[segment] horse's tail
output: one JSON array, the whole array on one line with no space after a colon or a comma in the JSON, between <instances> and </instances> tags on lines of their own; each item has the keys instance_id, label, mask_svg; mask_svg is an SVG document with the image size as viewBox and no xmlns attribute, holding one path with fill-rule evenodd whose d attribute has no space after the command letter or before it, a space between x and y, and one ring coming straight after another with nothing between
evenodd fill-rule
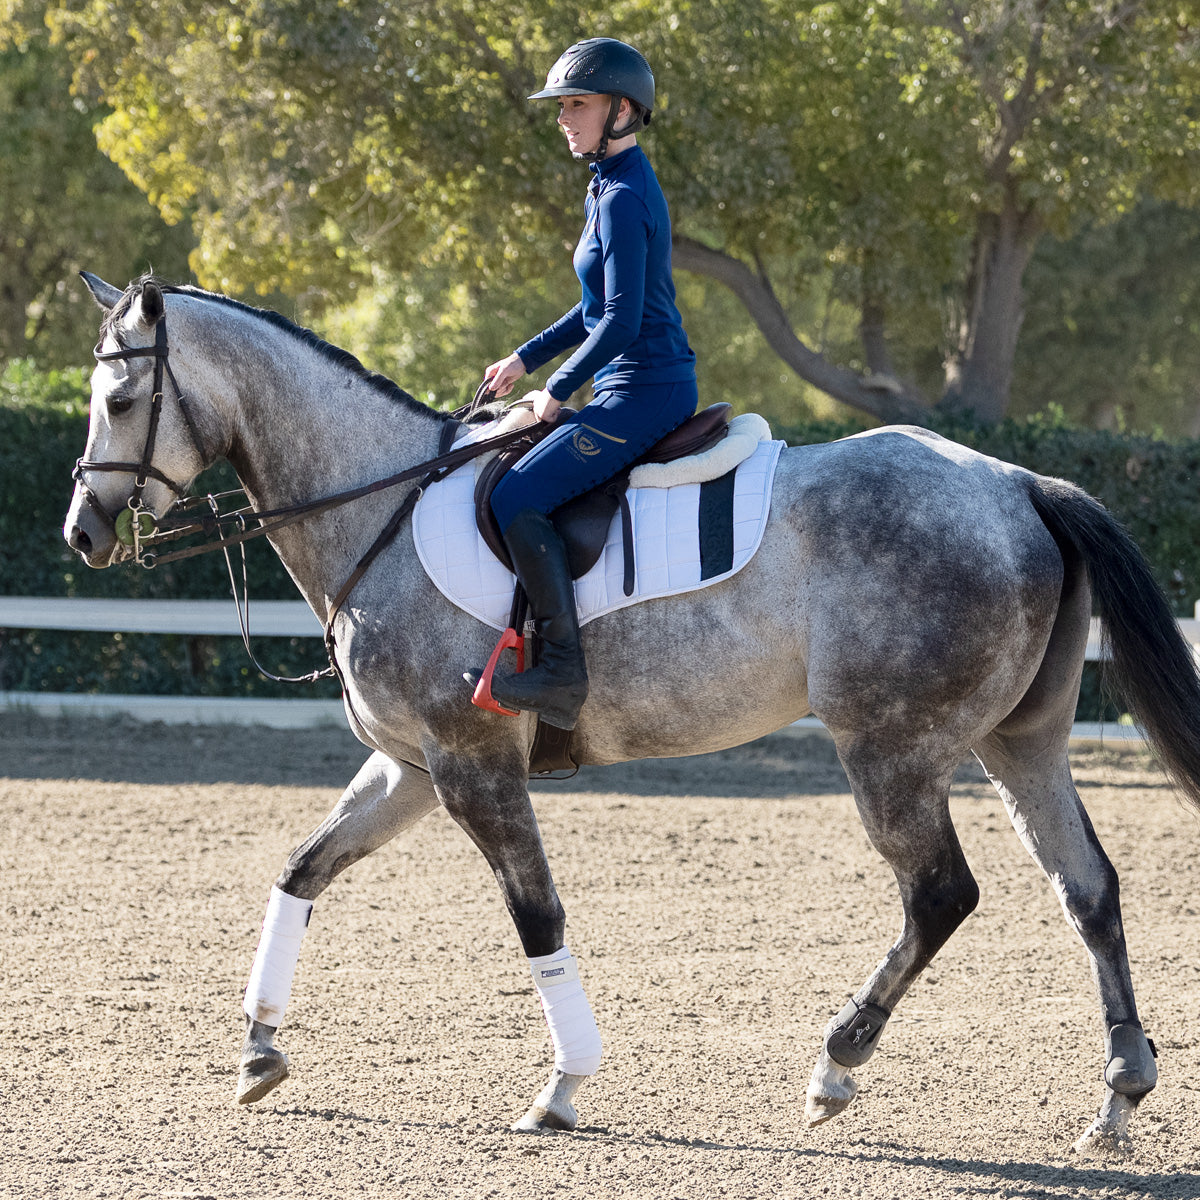
<instances>
[{"instance_id":1,"label":"horse's tail","mask_svg":"<svg viewBox=\"0 0 1200 1200\"><path fill-rule=\"evenodd\" d=\"M1101 620L1107 652L1106 675L1129 706L1167 772L1194 807L1200 808L1200 677L1190 645L1182 635L1165 596L1142 553L1128 532L1100 503L1074 485L1061 480L1030 475L1029 499L1065 556L1073 552L1085 565Z\"/></svg>"}]
</instances>

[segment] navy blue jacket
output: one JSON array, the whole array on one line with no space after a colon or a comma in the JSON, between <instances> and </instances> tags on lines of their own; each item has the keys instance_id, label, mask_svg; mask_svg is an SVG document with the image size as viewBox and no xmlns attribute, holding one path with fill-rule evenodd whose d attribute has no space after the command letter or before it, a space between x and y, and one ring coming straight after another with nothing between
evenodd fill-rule
<instances>
[{"instance_id":1,"label":"navy blue jacket","mask_svg":"<svg viewBox=\"0 0 1200 1200\"><path fill-rule=\"evenodd\" d=\"M695 362L676 305L671 266L671 227L666 202L650 163L637 145L590 166L594 173L585 202L585 225L572 260L582 288L582 301L540 334L520 347L517 352L530 373L572 347L579 347L547 382L547 391L561 403L592 377L596 391L645 384L664 384L695 380Z\"/></svg>"}]
</instances>

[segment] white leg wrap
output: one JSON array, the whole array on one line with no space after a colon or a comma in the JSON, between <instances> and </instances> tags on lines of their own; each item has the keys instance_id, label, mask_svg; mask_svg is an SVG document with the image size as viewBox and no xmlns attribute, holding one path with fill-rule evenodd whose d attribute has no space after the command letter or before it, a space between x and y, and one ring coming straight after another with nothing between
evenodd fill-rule
<instances>
[{"instance_id":1,"label":"white leg wrap","mask_svg":"<svg viewBox=\"0 0 1200 1200\"><path fill-rule=\"evenodd\" d=\"M312 902L291 896L273 886L263 924L261 936L244 1000L243 1010L253 1020L277 1028L281 1023L290 994L301 945L313 907Z\"/></svg>"},{"instance_id":2,"label":"white leg wrap","mask_svg":"<svg viewBox=\"0 0 1200 1200\"><path fill-rule=\"evenodd\" d=\"M555 1069L569 1075L592 1075L598 1070L602 1049L600 1035L580 979L576 960L565 946L553 955L529 959L534 980L555 1048Z\"/></svg>"}]
</instances>

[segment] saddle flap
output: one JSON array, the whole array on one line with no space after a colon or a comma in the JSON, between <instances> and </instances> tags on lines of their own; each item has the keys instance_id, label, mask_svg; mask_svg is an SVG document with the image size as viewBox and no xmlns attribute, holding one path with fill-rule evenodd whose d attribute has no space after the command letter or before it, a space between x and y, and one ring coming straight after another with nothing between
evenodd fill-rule
<instances>
[{"instance_id":1,"label":"saddle flap","mask_svg":"<svg viewBox=\"0 0 1200 1200\"><path fill-rule=\"evenodd\" d=\"M568 502L551 514L551 519L565 546L572 579L581 578L594 566L603 550L612 519L619 506L618 489L603 485ZM522 445L497 455L485 465L476 484L474 498L476 521L480 534L491 551L508 570L513 571L513 565L490 503L492 491L504 474L529 448Z\"/></svg>"}]
</instances>

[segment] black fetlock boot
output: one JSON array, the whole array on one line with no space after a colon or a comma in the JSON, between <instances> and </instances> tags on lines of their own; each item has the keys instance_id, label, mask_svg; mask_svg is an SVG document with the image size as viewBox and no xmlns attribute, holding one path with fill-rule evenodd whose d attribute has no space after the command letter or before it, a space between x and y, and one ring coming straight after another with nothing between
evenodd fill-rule
<instances>
[{"instance_id":1,"label":"black fetlock boot","mask_svg":"<svg viewBox=\"0 0 1200 1200\"><path fill-rule=\"evenodd\" d=\"M513 518L503 536L517 575L525 591L541 642L542 652L537 666L525 672L493 676L492 697L506 708L537 712L547 723L566 730L573 729L588 692L588 682L577 617L573 587L565 547L548 517L532 509L524 509ZM468 672L467 679L475 682L482 672Z\"/></svg>"}]
</instances>

